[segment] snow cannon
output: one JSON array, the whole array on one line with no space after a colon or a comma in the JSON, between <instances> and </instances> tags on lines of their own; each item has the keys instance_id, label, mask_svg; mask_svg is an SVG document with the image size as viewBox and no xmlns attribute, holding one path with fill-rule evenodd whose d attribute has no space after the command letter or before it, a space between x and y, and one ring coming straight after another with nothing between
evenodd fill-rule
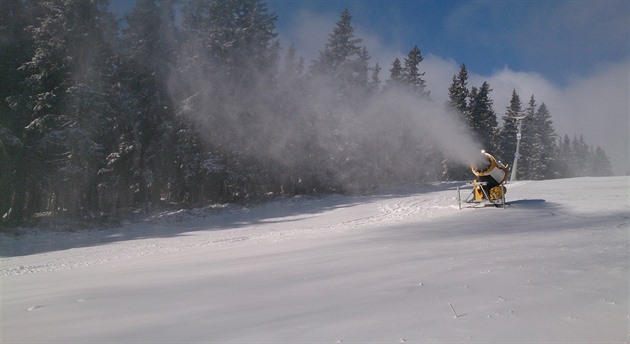
<instances>
[{"instance_id":1,"label":"snow cannon","mask_svg":"<svg viewBox=\"0 0 630 344\"><path fill-rule=\"evenodd\" d=\"M508 168L490 154L482 150L481 153L483 156L471 165L471 171L479 179L472 181L477 183L474 189L474 196L476 201L481 201L485 199L492 201L497 201L503 199L507 189L503 185L509 176L509 172Z\"/></svg>"},{"instance_id":2,"label":"snow cannon","mask_svg":"<svg viewBox=\"0 0 630 344\"><path fill-rule=\"evenodd\" d=\"M473 189L470 195L466 200L467 203L473 203L480 204L485 202L485 205L491 205L505 207L505 194L507 190L503 184L507 181L509 174L508 167L495 159L492 155L482 150L481 155L475 162L471 164L471 171L478 178L467 184L467 186L472 186ZM458 199L461 207L461 198L459 188L458 189Z\"/></svg>"}]
</instances>

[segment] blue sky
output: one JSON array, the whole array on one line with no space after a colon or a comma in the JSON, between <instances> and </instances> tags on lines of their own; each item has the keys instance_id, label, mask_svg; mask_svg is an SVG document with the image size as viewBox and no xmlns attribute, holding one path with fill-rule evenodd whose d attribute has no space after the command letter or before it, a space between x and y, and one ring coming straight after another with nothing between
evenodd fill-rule
<instances>
[{"instance_id":1,"label":"blue sky","mask_svg":"<svg viewBox=\"0 0 630 344\"><path fill-rule=\"evenodd\" d=\"M507 66L513 70L538 73L557 85L566 85L571 79L592 73L603 64L627 60L630 55L630 0L573 0L569 1L529 0L512 1L502 0L470 1L444 0L267 0L268 7L278 15L277 28L284 46L293 43L303 48L305 55L314 55L321 48L343 9L347 7L352 15L358 38L372 38L379 41L379 47L389 49L391 54L404 54L416 44L424 54L431 54L465 64L471 70L484 75L489 75ZM305 16L311 19L320 16L319 39L311 37L308 48L301 41L309 37L298 37L300 25L304 25ZM134 0L110 0L110 6L119 14L133 7ZM377 61L388 69L392 61ZM373 56L387 55L380 51L370 51ZM317 56L306 56L308 60Z\"/></svg>"},{"instance_id":2,"label":"blue sky","mask_svg":"<svg viewBox=\"0 0 630 344\"><path fill-rule=\"evenodd\" d=\"M268 7L277 14L277 30L283 48L293 44L309 64L319 54L345 7L351 12L356 37L361 38L370 53L372 66L378 61L382 68L381 79L387 80L392 61L397 57L403 58L415 44L420 48L425 60L420 66L433 99L438 102L446 102L448 86L464 62L469 70L469 87L479 86L486 80L493 90L494 108L500 122L513 90L517 91L524 106L533 95L538 105L545 103L549 109L557 132L562 136L583 135L587 143L604 148L613 162L614 173L621 174L630 173L630 104L630 1L624 0L465 0L267 0ZM110 0L111 8L120 15L133 7L134 0Z\"/></svg>"},{"instance_id":3,"label":"blue sky","mask_svg":"<svg viewBox=\"0 0 630 344\"><path fill-rule=\"evenodd\" d=\"M489 74L506 66L515 70L540 73L553 82L563 86L570 78L591 73L602 63L615 62L628 58L630 51L630 2L609 0L591 1L456 1L420 0L268 0L269 7L278 15L278 29L287 39L297 39L293 35L300 13L307 12L324 16L337 16L344 8L348 8L353 17L353 24L363 32L376 36L388 47L405 52L416 44L424 54L432 54L445 58L451 58L482 74ZM320 28L329 33L333 26Z\"/></svg>"}]
</instances>

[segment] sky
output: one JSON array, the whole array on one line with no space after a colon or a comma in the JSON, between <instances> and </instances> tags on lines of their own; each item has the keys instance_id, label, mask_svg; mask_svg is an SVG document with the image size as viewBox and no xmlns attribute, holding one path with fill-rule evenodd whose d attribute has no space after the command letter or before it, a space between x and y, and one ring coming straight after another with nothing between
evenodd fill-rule
<instances>
[{"instance_id":1,"label":"sky","mask_svg":"<svg viewBox=\"0 0 630 344\"><path fill-rule=\"evenodd\" d=\"M425 59L421 66L433 99L439 102L446 101L448 87L461 64L465 64L470 74L469 87L479 86L486 80L493 90L494 108L500 122L514 89L519 94L524 108L533 94L538 105L545 103L549 109L557 132L561 135L583 135L587 143L604 148L612 161L615 174L624 174L629 170L629 145L630 89L630 2L623 0L519 1L360 0L267 0L268 7L277 15L277 28L281 45L285 48L293 44L308 64L320 54L344 7L350 11L356 38L362 39L371 56L371 66L378 62L382 68L381 80L387 79L391 64L396 57L403 58L412 47L418 45ZM132 6L133 0L110 0L111 7L119 12Z\"/></svg>"}]
</instances>

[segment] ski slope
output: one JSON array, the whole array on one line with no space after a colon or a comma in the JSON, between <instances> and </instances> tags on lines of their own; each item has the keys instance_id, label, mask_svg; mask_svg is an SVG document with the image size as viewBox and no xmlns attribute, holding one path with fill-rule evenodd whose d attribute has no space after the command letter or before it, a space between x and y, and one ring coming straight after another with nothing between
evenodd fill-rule
<instances>
[{"instance_id":1,"label":"ski slope","mask_svg":"<svg viewBox=\"0 0 630 344\"><path fill-rule=\"evenodd\" d=\"M0 343L396 343L463 342L526 343L623 343L629 341L629 177L610 177L518 182L507 185L509 208L457 209L455 182L396 190L384 195L348 197L337 195L283 199L252 208L220 207L158 214L140 222L103 230L42 233L32 230L0 237L1 314Z\"/></svg>"}]
</instances>

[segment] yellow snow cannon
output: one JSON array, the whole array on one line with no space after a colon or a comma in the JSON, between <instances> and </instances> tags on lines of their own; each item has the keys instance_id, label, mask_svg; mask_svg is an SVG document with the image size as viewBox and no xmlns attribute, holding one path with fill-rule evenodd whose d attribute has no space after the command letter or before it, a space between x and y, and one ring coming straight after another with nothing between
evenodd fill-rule
<instances>
[{"instance_id":1,"label":"yellow snow cannon","mask_svg":"<svg viewBox=\"0 0 630 344\"><path fill-rule=\"evenodd\" d=\"M507 166L498 161L490 154L481 150L481 156L471 166L471 171L478 178L466 184L473 187L471 194L466 200L467 203L473 203L487 205L492 205L505 208L505 194L507 190L503 185L507 180L509 176L509 171ZM461 207L461 198L458 187L458 199Z\"/></svg>"}]
</instances>

